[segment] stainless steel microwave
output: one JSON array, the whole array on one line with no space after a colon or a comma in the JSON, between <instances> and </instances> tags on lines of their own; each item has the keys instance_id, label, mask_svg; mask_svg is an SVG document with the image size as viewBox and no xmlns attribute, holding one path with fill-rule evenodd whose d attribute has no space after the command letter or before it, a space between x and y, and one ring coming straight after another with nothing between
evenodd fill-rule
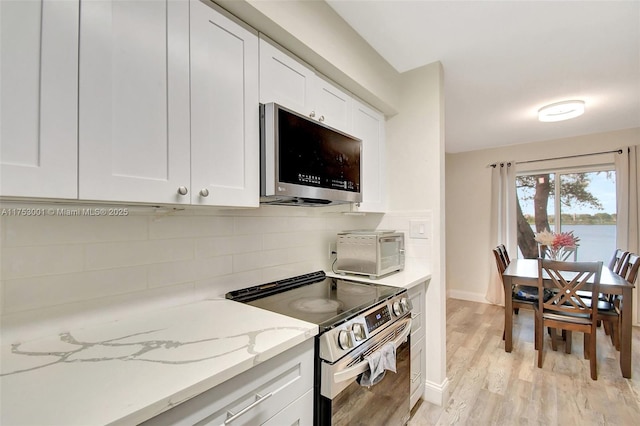
<instances>
[{"instance_id":1,"label":"stainless steel microwave","mask_svg":"<svg viewBox=\"0 0 640 426\"><path fill-rule=\"evenodd\" d=\"M404 233L385 230L357 230L338 233L336 247L337 258L335 265L335 273L367 275L374 279L387 274L404 269L405 261L405 250Z\"/></svg>"},{"instance_id":2,"label":"stainless steel microwave","mask_svg":"<svg viewBox=\"0 0 640 426\"><path fill-rule=\"evenodd\" d=\"M362 202L361 168L362 146L361 140L292 111L275 103L260 104L261 180L261 203L293 205L320 205Z\"/></svg>"}]
</instances>

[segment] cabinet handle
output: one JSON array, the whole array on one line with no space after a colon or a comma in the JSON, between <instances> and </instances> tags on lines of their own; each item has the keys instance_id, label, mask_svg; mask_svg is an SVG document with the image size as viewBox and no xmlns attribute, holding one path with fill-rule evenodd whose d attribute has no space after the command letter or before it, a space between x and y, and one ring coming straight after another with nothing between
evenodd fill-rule
<instances>
[{"instance_id":1,"label":"cabinet handle","mask_svg":"<svg viewBox=\"0 0 640 426\"><path fill-rule=\"evenodd\" d=\"M200 195L203 197L207 197L209 194L209 190L207 188L203 188L200 192Z\"/></svg>"},{"instance_id":2,"label":"cabinet handle","mask_svg":"<svg viewBox=\"0 0 640 426\"><path fill-rule=\"evenodd\" d=\"M177 191L179 195L187 195L188 191L187 187L183 186L180 186Z\"/></svg>"},{"instance_id":3,"label":"cabinet handle","mask_svg":"<svg viewBox=\"0 0 640 426\"><path fill-rule=\"evenodd\" d=\"M323 114L322 116L320 116L319 120L320 122L324 122L325 118Z\"/></svg>"},{"instance_id":4,"label":"cabinet handle","mask_svg":"<svg viewBox=\"0 0 640 426\"><path fill-rule=\"evenodd\" d=\"M312 112L308 115L312 118L314 118L316 114L315 111L310 111Z\"/></svg>"},{"instance_id":5,"label":"cabinet handle","mask_svg":"<svg viewBox=\"0 0 640 426\"><path fill-rule=\"evenodd\" d=\"M410 378L411 383L415 383L415 381L419 379L421 375L421 373L419 372L417 373L415 373L411 379Z\"/></svg>"},{"instance_id":6,"label":"cabinet handle","mask_svg":"<svg viewBox=\"0 0 640 426\"><path fill-rule=\"evenodd\" d=\"M228 425L246 413L254 408L258 405L272 396L274 392L271 392L263 396L256 394L256 400L251 404L235 414L230 411L227 411L227 418L224 422L224 425Z\"/></svg>"}]
</instances>

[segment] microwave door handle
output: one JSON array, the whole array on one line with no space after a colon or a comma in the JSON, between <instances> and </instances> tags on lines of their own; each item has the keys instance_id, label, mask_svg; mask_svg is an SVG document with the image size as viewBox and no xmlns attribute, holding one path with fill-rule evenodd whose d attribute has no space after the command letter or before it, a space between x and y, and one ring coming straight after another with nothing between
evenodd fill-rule
<instances>
[{"instance_id":1,"label":"microwave door handle","mask_svg":"<svg viewBox=\"0 0 640 426\"><path fill-rule=\"evenodd\" d=\"M338 383L346 381L355 378L369 369L369 364L367 360L364 360L359 363L351 367L344 370L338 372L333 375L333 379L334 383ZM411 321L409 318L405 327L400 336L395 339L394 342L396 349L403 343L405 342L408 336L411 331Z\"/></svg>"}]
</instances>

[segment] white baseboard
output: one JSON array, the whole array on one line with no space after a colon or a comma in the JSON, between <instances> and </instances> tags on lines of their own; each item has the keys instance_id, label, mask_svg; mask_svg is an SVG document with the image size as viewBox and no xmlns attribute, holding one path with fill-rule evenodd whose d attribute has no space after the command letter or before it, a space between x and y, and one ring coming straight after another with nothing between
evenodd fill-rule
<instances>
[{"instance_id":1,"label":"white baseboard","mask_svg":"<svg viewBox=\"0 0 640 426\"><path fill-rule=\"evenodd\" d=\"M447 298L453 298L463 300L476 302L481 303L489 304L490 302L486 299L484 294L459 290L447 290Z\"/></svg>"},{"instance_id":2,"label":"white baseboard","mask_svg":"<svg viewBox=\"0 0 640 426\"><path fill-rule=\"evenodd\" d=\"M439 384L428 381L425 382L425 388L423 396L423 399L428 402L440 406L445 406L449 398L449 381L446 377L443 383Z\"/></svg>"}]
</instances>

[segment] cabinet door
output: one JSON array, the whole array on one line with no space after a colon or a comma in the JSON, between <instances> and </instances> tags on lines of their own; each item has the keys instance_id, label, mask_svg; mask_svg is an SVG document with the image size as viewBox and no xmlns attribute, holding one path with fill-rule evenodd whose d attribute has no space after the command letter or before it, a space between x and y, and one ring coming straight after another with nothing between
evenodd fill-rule
<instances>
[{"instance_id":1,"label":"cabinet door","mask_svg":"<svg viewBox=\"0 0 640 426\"><path fill-rule=\"evenodd\" d=\"M412 409L422 396L424 392L425 386L424 374L426 367L426 356L425 339L421 339L411 346L411 368L410 391L410 406Z\"/></svg>"},{"instance_id":2,"label":"cabinet door","mask_svg":"<svg viewBox=\"0 0 640 426\"><path fill-rule=\"evenodd\" d=\"M316 76L312 99L313 111L314 118L327 125L347 133L351 133L352 127L352 117L353 107L352 103L353 99L350 95L323 79Z\"/></svg>"},{"instance_id":3,"label":"cabinet door","mask_svg":"<svg viewBox=\"0 0 640 426\"><path fill-rule=\"evenodd\" d=\"M361 179L363 200L357 210L365 212L386 212L387 207L385 135L385 120L383 115L354 99L353 128L353 135L362 139L362 174Z\"/></svg>"},{"instance_id":4,"label":"cabinet door","mask_svg":"<svg viewBox=\"0 0 640 426\"><path fill-rule=\"evenodd\" d=\"M77 100L79 1L4 1L0 2L1 25L0 116L0 195L7 196L77 198Z\"/></svg>"},{"instance_id":5,"label":"cabinet door","mask_svg":"<svg viewBox=\"0 0 640 426\"><path fill-rule=\"evenodd\" d=\"M312 93L315 88L315 82L316 76L312 70L285 53L263 38L261 38L259 47L260 51L260 103L274 102L293 110L303 115L310 116L313 111L313 104Z\"/></svg>"},{"instance_id":6,"label":"cabinet door","mask_svg":"<svg viewBox=\"0 0 640 426\"><path fill-rule=\"evenodd\" d=\"M191 167L192 197L190 201L194 204L251 207L259 206L259 133L258 74L258 36L254 31L242 26L211 7L199 1L192 1L191 6Z\"/></svg>"},{"instance_id":7,"label":"cabinet door","mask_svg":"<svg viewBox=\"0 0 640 426\"><path fill-rule=\"evenodd\" d=\"M143 0L117 1L119 0L84 1L81 10L80 42L79 118L79 197L83 199L141 202L189 203L191 197L178 194L178 188L182 186L190 190L189 145L189 3L184 0L147 1Z\"/></svg>"}]
</instances>

